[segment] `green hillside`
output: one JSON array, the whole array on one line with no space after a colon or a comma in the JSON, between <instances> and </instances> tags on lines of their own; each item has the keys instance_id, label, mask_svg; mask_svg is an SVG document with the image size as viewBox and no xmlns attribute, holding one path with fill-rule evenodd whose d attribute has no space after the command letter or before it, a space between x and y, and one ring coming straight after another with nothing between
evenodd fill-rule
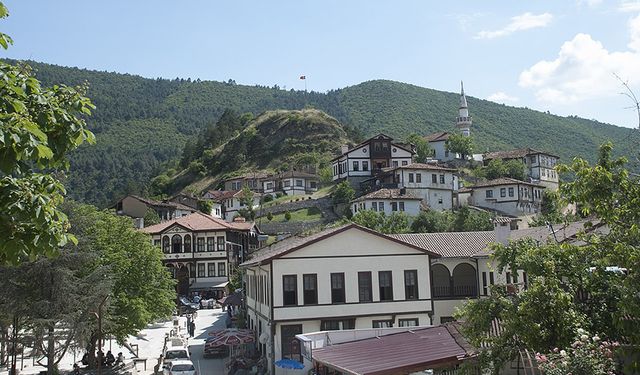
<instances>
[{"instance_id":1,"label":"green hillside","mask_svg":"<svg viewBox=\"0 0 640 375\"><path fill-rule=\"evenodd\" d=\"M67 182L69 193L76 199L102 205L112 202L117 196L131 192L146 194L151 178L167 168L165 162L180 159L186 141L195 138L201 130L216 123L226 108L241 113L249 112L255 115L273 109L299 109L309 106L322 110L345 125L357 128L366 136L383 132L395 137L403 137L413 132L425 134L440 130L451 130L457 113L458 95L391 81L377 80L326 93L287 91L274 87L236 85L233 81L226 82L150 79L124 74L101 72L30 62L37 72L37 77L46 85L61 83L75 85L87 81L90 85L88 95L98 107L89 121L90 127L97 135L97 145L83 147L72 155L72 165ZM474 119L473 133L479 152L528 146L557 153L566 161L577 155L593 160L598 144L608 139L614 141L618 153L629 155L638 143L638 132L627 129L578 118L565 118L523 108L516 108L468 97L470 112Z\"/></svg>"}]
</instances>

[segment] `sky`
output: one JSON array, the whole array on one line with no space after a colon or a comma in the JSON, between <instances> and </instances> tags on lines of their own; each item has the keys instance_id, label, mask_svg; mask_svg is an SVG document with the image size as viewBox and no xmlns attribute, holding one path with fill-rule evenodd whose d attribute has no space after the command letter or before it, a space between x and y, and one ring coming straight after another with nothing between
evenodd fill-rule
<instances>
[{"instance_id":1,"label":"sky","mask_svg":"<svg viewBox=\"0 0 640 375\"><path fill-rule=\"evenodd\" d=\"M317 0L258 0L210 1L121 0L97 1L75 0L3 0L11 15L0 23L0 30L13 38L15 44L0 56L91 69L140 75L144 77L183 78L223 81L233 79L239 84L277 86L288 89L309 90L324 92L375 79L387 79L450 92L459 92L462 79L467 95L519 107L526 107L565 116L574 115L626 127L638 127L638 116L632 108L634 102L622 93L626 90L616 75L640 97L640 0L439 1Z\"/></svg>"}]
</instances>

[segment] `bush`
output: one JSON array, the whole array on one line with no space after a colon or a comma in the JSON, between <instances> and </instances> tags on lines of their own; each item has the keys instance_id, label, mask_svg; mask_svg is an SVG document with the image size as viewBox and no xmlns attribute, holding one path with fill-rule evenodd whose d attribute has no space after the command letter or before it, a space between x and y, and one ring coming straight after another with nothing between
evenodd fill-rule
<instances>
[{"instance_id":1,"label":"bush","mask_svg":"<svg viewBox=\"0 0 640 375\"><path fill-rule=\"evenodd\" d=\"M288 211L286 211L284 217L286 221L289 221L291 218L291 213Z\"/></svg>"},{"instance_id":2,"label":"bush","mask_svg":"<svg viewBox=\"0 0 640 375\"><path fill-rule=\"evenodd\" d=\"M270 212L268 212L266 216L269 221L272 221L273 219L273 214Z\"/></svg>"},{"instance_id":3,"label":"bush","mask_svg":"<svg viewBox=\"0 0 640 375\"><path fill-rule=\"evenodd\" d=\"M273 196L269 194L265 195L262 199L262 202L265 203L267 203L273 201Z\"/></svg>"}]
</instances>

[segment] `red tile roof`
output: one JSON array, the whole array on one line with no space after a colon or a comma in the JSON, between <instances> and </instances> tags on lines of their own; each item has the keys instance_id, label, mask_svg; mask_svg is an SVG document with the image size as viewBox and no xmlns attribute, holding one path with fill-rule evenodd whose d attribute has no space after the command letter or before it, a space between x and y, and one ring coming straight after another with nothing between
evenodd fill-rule
<instances>
[{"instance_id":1,"label":"red tile roof","mask_svg":"<svg viewBox=\"0 0 640 375\"><path fill-rule=\"evenodd\" d=\"M404 374L441 366L454 365L465 359L475 357L476 353L472 350L453 325L440 326L424 328L418 328L404 332L386 335L373 338L327 346L313 350L313 359L329 367L345 373L369 375Z\"/></svg>"},{"instance_id":2,"label":"red tile roof","mask_svg":"<svg viewBox=\"0 0 640 375\"><path fill-rule=\"evenodd\" d=\"M436 165L437 164L417 163L412 163L407 165L403 166L394 167L393 170L401 169L422 170L435 170L442 171L457 172L457 169L452 168L448 168Z\"/></svg>"},{"instance_id":3,"label":"red tile roof","mask_svg":"<svg viewBox=\"0 0 640 375\"><path fill-rule=\"evenodd\" d=\"M178 225L192 231L212 231L233 230L248 231L255 225L251 222L237 222L229 223L224 221L224 220L213 217L200 212L196 212L185 216L140 229L143 232L153 234L161 233L174 225Z\"/></svg>"},{"instance_id":4,"label":"red tile roof","mask_svg":"<svg viewBox=\"0 0 640 375\"><path fill-rule=\"evenodd\" d=\"M424 136L424 138L429 142L433 142L446 141L449 137L451 134L448 132L437 132L432 134Z\"/></svg>"},{"instance_id":5,"label":"red tile roof","mask_svg":"<svg viewBox=\"0 0 640 375\"><path fill-rule=\"evenodd\" d=\"M422 198L414 196L411 191L407 191L403 194L401 194L401 189L393 189L383 188L360 197L354 200L354 202L358 202L369 199L377 199L402 200L400 199L409 200L422 200Z\"/></svg>"}]
</instances>

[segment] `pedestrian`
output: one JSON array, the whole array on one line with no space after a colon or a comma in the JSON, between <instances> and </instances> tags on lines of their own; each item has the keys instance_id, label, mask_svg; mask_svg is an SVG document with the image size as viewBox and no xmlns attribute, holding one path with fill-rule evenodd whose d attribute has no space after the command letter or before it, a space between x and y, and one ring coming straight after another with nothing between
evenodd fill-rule
<instances>
[{"instance_id":1,"label":"pedestrian","mask_svg":"<svg viewBox=\"0 0 640 375\"><path fill-rule=\"evenodd\" d=\"M195 333L195 324L192 320L189 326L190 336L193 337L194 337Z\"/></svg>"}]
</instances>

